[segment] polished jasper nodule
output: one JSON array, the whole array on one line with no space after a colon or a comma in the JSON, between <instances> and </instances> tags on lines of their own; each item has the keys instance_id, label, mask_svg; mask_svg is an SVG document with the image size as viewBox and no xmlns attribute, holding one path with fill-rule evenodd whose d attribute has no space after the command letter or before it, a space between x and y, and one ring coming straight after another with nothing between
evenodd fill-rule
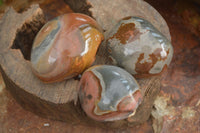
<instances>
[{"instance_id":1,"label":"polished jasper nodule","mask_svg":"<svg viewBox=\"0 0 200 133\"><path fill-rule=\"evenodd\" d=\"M31 56L31 60L33 71L42 81L47 82L55 82L60 81L74 77L81 73L92 64L95 59L96 52L103 38L102 30L98 25L95 20L90 17L83 14L75 13L69 13L71 14L66 14L58 17L50 21L44 25L37 35L34 41L32 48Z\"/></svg>"},{"instance_id":2,"label":"polished jasper nodule","mask_svg":"<svg viewBox=\"0 0 200 133\"><path fill-rule=\"evenodd\" d=\"M125 119L133 115L134 115L135 112L139 104L141 103L142 99L142 95L137 82L128 72L120 68L115 66L105 65L101 65L97 66L94 66L86 70L83 74L80 81L79 100L80 98L81 105L83 109L89 117L95 120L100 121L111 121Z\"/></svg>"},{"instance_id":3,"label":"polished jasper nodule","mask_svg":"<svg viewBox=\"0 0 200 133\"><path fill-rule=\"evenodd\" d=\"M118 22L118 24L113 27L109 33L109 36L106 41L107 43L107 49L110 58L113 63L125 69L130 73L136 76L137 77L147 77L161 73L170 63L172 59L173 53L173 49L172 45L168 39L149 22L146 20L142 18L136 17L127 17Z\"/></svg>"}]
</instances>

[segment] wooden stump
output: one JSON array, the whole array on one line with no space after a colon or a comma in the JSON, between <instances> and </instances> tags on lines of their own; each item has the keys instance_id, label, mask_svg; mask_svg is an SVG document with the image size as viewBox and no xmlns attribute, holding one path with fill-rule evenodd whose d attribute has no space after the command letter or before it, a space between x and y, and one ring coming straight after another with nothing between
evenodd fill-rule
<instances>
[{"instance_id":1,"label":"wooden stump","mask_svg":"<svg viewBox=\"0 0 200 133\"><path fill-rule=\"evenodd\" d=\"M58 83L45 84L32 74L29 58L30 60L30 52L33 40L36 34L45 22L43 11L39 7L38 5L33 5L30 9L20 14L16 13L12 8L8 9L0 21L0 68L7 88L18 102L25 108L43 117L64 121L72 123L77 123L86 126L93 126L97 127L97 130L101 128L115 128L115 129L131 127L137 124L139 124L145 121L149 118L154 101L160 89L160 76L158 76L146 79L138 79L139 84L141 87L144 98L135 115L126 120L111 122L96 122L87 117L81 108L78 99L78 87L79 79L75 78ZM168 27L164 20L154 8L142 0L117 0L113 1L105 0L89 0L85 1L75 0L66 0L66 2L74 11L88 14L95 18L105 31L105 38L107 34L106 31L114 25L119 19L129 16L140 16L147 19L165 35L170 40L170 35ZM105 42L103 42L98 51L95 64L110 64L105 51Z\"/></svg>"}]
</instances>

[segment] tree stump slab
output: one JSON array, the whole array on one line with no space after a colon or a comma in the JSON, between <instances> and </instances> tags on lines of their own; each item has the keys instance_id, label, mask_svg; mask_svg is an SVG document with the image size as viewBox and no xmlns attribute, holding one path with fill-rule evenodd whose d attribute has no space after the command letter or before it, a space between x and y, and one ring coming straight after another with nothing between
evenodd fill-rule
<instances>
[{"instance_id":1,"label":"tree stump slab","mask_svg":"<svg viewBox=\"0 0 200 133\"><path fill-rule=\"evenodd\" d=\"M77 77L62 82L47 84L42 82L32 73L30 61L30 53L33 40L39 30L46 22L45 15L42 10L38 5L32 5L30 9L22 13L17 13L11 8L8 9L0 21L0 69L7 88L15 99L26 109L37 114L38 115L47 118L64 121L72 123L79 123L82 125L88 126L88 125L97 127L97 129L104 128L114 128L116 129L132 127L145 121L149 118L152 109L153 103L160 90L160 76L157 76L145 79L137 79L139 84L141 87L144 98L135 115L125 120L110 122L97 122L88 118L81 108L78 99L78 86L79 80ZM70 6L73 11L84 13L93 17L103 28L105 32L104 34L106 39L107 31L119 20L128 16L139 16L147 19L157 28L170 40L170 35L168 27L165 21L157 11L147 3L142 0L117 0L113 1L103 0L66 0L65 2ZM110 64L105 51L105 42L103 42L100 47L97 54L95 64Z\"/></svg>"}]
</instances>

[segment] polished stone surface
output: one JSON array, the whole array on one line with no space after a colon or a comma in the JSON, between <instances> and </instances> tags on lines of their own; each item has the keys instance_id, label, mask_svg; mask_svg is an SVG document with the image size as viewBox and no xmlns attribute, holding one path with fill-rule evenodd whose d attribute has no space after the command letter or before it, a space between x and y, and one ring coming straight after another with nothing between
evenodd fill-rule
<instances>
[{"instance_id":1,"label":"polished stone surface","mask_svg":"<svg viewBox=\"0 0 200 133\"><path fill-rule=\"evenodd\" d=\"M77 13L70 13L58 17L50 21L44 25L37 35L34 41L32 48L31 56L31 60L33 71L42 81L47 82L55 82L60 81L74 77L81 73L92 64L95 59L96 52L100 44L103 39L103 37L101 29L98 25L95 20L85 15Z\"/></svg>"},{"instance_id":2,"label":"polished stone surface","mask_svg":"<svg viewBox=\"0 0 200 133\"><path fill-rule=\"evenodd\" d=\"M164 92L160 94L163 96L169 96L167 100L168 103L165 105L174 107L177 113L173 113L174 117L170 114L166 114L166 109L163 111L164 115L157 119L159 120L164 120L159 123L151 118L148 122L142 124L131 128L117 130L113 131L113 129L102 129L102 128L98 131L99 128L91 126L87 126L86 128L84 124L76 123L68 123L52 120L42 118L24 109L14 100L12 96L8 95L4 92L7 90L2 91L0 98L0 120L0 132L6 133L13 132L45 133L52 133L57 132L61 133L72 132L91 132L100 133L105 132L109 133L120 132L129 133L133 130L137 133L143 133L164 132L183 132L196 133L200 131L199 124L200 110L199 93L197 93L200 87L200 77L198 76L200 73L200 69L198 69L200 65L200 53L199 55L200 47L200 42L199 38L194 31L199 31L198 28L194 28L190 21L195 22L193 17L197 18L199 16L194 16L195 8L187 8L192 6L189 4L184 4L187 6L183 6L185 0L174 1L174 0L165 1L161 0L146 0L156 8L166 20L171 30L172 37L172 41L174 48L174 58L172 64L168 70L169 74L165 73L161 76L163 77L161 91ZM193 108L196 112L194 117L188 118L182 118L182 108L186 108L188 107ZM13 6L18 5L15 3L24 1L22 0L17 0L15 1L11 1ZM53 11L53 13L59 11L60 7L55 10L48 10L48 13ZM177 5L181 7L185 7L182 9L178 12L177 9ZM63 1L56 1L56 3L60 3ZM195 0L186 0L190 2ZM0 77L0 79L0 85L2 82ZM162 131L155 130L156 128ZM19 9L22 10L21 6ZM51 3L51 5L56 5Z\"/></svg>"},{"instance_id":3,"label":"polished stone surface","mask_svg":"<svg viewBox=\"0 0 200 133\"><path fill-rule=\"evenodd\" d=\"M142 97L137 81L127 72L119 67L107 65L98 65L100 66L95 66L90 68L84 72L80 82L80 89L79 96L81 103L82 107L88 116L98 121L110 121L119 120L127 118L131 115L135 115L134 114L139 104L141 103Z\"/></svg>"},{"instance_id":4,"label":"polished stone surface","mask_svg":"<svg viewBox=\"0 0 200 133\"><path fill-rule=\"evenodd\" d=\"M136 17L127 17L120 21L111 29L109 33L109 37L107 39L107 49L110 56L112 63L117 65L125 69L129 72L137 77L146 77L158 74L162 72L170 63L172 59L173 53L173 48L169 40L160 32L149 22L146 20L142 18Z\"/></svg>"}]
</instances>

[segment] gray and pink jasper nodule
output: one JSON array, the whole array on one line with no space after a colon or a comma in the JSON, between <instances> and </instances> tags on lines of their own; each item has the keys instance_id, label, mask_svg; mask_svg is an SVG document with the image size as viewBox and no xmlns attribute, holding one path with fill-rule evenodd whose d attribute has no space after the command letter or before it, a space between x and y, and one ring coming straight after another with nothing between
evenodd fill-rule
<instances>
[{"instance_id":1,"label":"gray and pink jasper nodule","mask_svg":"<svg viewBox=\"0 0 200 133\"><path fill-rule=\"evenodd\" d=\"M95 59L96 53L99 46L104 37L103 36L101 28L98 25L95 20L90 17L83 14L75 13L69 13L55 18L44 25L37 35L34 41L32 48L31 57L31 61L34 74L44 82L55 82L60 81L74 77L81 73L91 65Z\"/></svg>"},{"instance_id":2,"label":"gray and pink jasper nodule","mask_svg":"<svg viewBox=\"0 0 200 133\"><path fill-rule=\"evenodd\" d=\"M106 40L107 46L107 50L109 54L109 56L113 64L117 65L125 69L130 73L136 77L138 77L142 78L147 77L161 73L163 70L167 68L170 63L172 59L173 53L173 49L172 45L168 39L149 22L146 20L142 18L136 17L127 17L118 22L109 32L109 34Z\"/></svg>"},{"instance_id":3,"label":"gray and pink jasper nodule","mask_svg":"<svg viewBox=\"0 0 200 133\"><path fill-rule=\"evenodd\" d=\"M125 119L133 115L138 107L141 103L142 99L142 95L138 84L136 80L126 71L120 68L121 67L106 65L98 65L90 68L85 71L82 76L80 81L79 88L80 88L79 93L79 99L81 103L81 105L86 114L91 118L97 121L109 121L120 120Z\"/></svg>"}]
</instances>

